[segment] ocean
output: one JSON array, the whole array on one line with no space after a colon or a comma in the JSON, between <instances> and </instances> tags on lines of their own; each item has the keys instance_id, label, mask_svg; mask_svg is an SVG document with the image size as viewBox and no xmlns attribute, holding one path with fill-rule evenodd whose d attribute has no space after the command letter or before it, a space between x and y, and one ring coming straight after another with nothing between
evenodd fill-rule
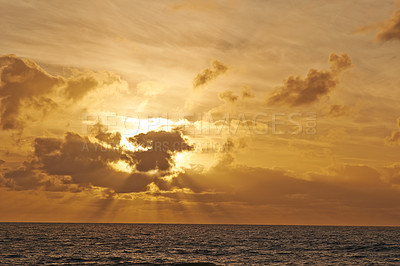
<instances>
[{"instance_id":1,"label":"ocean","mask_svg":"<svg viewBox=\"0 0 400 266\"><path fill-rule=\"evenodd\" d=\"M49 265L72 264L76 265L89 264L99 264L112 265L117 264L196 265L232 265L253 264L257 265L306 264L313 265L358 264L375 264L400 265L400 227L348 227L326 226L275 226L241 225L195 225L173 224L72 224L50 223L0 223L0 265L22 265L45 264Z\"/></svg>"}]
</instances>

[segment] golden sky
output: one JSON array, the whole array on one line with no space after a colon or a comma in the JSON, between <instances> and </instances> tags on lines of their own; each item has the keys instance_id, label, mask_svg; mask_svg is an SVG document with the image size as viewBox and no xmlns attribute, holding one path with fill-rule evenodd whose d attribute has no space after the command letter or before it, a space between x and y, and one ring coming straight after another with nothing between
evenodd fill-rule
<instances>
[{"instance_id":1,"label":"golden sky","mask_svg":"<svg viewBox=\"0 0 400 266\"><path fill-rule=\"evenodd\" d=\"M201 223L372 225L400 225L400 65L398 55L400 44L400 2L386 0L288 1L199 1L191 0L157 1L1 1L0 11L0 221Z\"/></svg>"}]
</instances>

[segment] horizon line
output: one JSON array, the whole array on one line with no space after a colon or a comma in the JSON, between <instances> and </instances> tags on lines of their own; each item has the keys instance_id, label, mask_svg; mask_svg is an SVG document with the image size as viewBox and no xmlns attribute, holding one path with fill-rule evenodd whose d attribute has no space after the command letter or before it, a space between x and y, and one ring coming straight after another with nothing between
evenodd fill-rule
<instances>
[{"instance_id":1,"label":"horizon line","mask_svg":"<svg viewBox=\"0 0 400 266\"><path fill-rule=\"evenodd\" d=\"M255 224L239 223L176 223L148 222L71 222L43 221L0 221L0 224L9 224L13 223L28 224L108 224L113 225L111 224L132 225L214 225L237 226L293 226L316 227L400 227L400 225L354 225L348 224L350 225L343 224L339 225L329 224L261 224L253 223Z\"/></svg>"}]
</instances>

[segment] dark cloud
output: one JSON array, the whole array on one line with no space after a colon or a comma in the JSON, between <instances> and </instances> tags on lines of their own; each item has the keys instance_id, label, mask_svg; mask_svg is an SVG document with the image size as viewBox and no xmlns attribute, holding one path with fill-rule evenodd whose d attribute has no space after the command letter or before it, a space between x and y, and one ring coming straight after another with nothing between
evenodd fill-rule
<instances>
[{"instance_id":1,"label":"dark cloud","mask_svg":"<svg viewBox=\"0 0 400 266\"><path fill-rule=\"evenodd\" d=\"M95 72L88 70L84 71L73 71L73 75L65 80L66 84L64 89L64 93L67 98L76 101L82 98L86 95L91 91L95 90L101 87L110 85L114 83L121 83L119 76L113 74L108 72Z\"/></svg>"},{"instance_id":2,"label":"dark cloud","mask_svg":"<svg viewBox=\"0 0 400 266\"><path fill-rule=\"evenodd\" d=\"M99 82L94 78L95 77L82 75L82 76L72 78L72 79L68 80L67 85L65 90L65 94L67 98L75 100L82 98L85 95L90 91L93 90L99 86Z\"/></svg>"},{"instance_id":3,"label":"dark cloud","mask_svg":"<svg viewBox=\"0 0 400 266\"><path fill-rule=\"evenodd\" d=\"M113 149L108 149L96 143L91 142L87 137L83 137L74 133L67 133L65 139L51 138L35 138L34 149L35 147L34 158L31 162L25 162L20 169L7 172L3 175L7 181L8 186L18 189L36 189L38 188L47 189L50 185L45 186L46 182L55 181L64 185L64 189L68 190L70 186L75 184L82 188L88 188L92 186L108 187L117 190L128 180L129 174L116 171L108 164L120 160L121 155L119 150Z\"/></svg>"},{"instance_id":4,"label":"dark cloud","mask_svg":"<svg viewBox=\"0 0 400 266\"><path fill-rule=\"evenodd\" d=\"M65 100L71 100L76 101L82 98L89 92L100 87L122 82L119 77L107 72L98 72L73 70L71 76L67 78L59 76L52 76L31 60L17 57L13 55L0 56L0 128L4 130L23 129L23 123L20 114L24 111L24 107L30 106L40 110L45 114L59 105L48 95L56 92L60 92L60 94L65 96Z\"/></svg>"},{"instance_id":5,"label":"dark cloud","mask_svg":"<svg viewBox=\"0 0 400 266\"><path fill-rule=\"evenodd\" d=\"M6 172L3 176L3 184L7 187L12 188L16 190L37 189L43 189L49 191L64 191L79 192L83 190L83 188L76 185L70 184L70 178L67 176L49 176L44 172L40 170L39 163L35 160L29 162L24 162L19 169L13 170Z\"/></svg>"},{"instance_id":6,"label":"dark cloud","mask_svg":"<svg viewBox=\"0 0 400 266\"><path fill-rule=\"evenodd\" d=\"M52 110L56 109L58 106L59 105L50 98L42 96L35 98L28 103L36 109L42 110L43 114L47 114L48 113Z\"/></svg>"},{"instance_id":7,"label":"dark cloud","mask_svg":"<svg viewBox=\"0 0 400 266\"><path fill-rule=\"evenodd\" d=\"M105 144L109 145L114 148L119 146L121 141L122 137L120 132L110 133L112 132L107 132L105 127L100 123L96 123L91 130L94 134L96 139Z\"/></svg>"},{"instance_id":8,"label":"dark cloud","mask_svg":"<svg viewBox=\"0 0 400 266\"><path fill-rule=\"evenodd\" d=\"M234 92L228 90L226 91L225 91L219 94L218 97L222 100L228 103L233 103L237 101L239 97L238 96L234 94Z\"/></svg>"},{"instance_id":9,"label":"dark cloud","mask_svg":"<svg viewBox=\"0 0 400 266\"><path fill-rule=\"evenodd\" d=\"M220 75L224 73L228 70L228 67L222 63L216 60L212 62L212 64L211 68L209 68L205 69L194 78L193 83L193 88L196 88L200 86L204 85L210 81L215 79Z\"/></svg>"},{"instance_id":10,"label":"dark cloud","mask_svg":"<svg viewBox=\"0 0 400 266\"><path fill-rule=\"evenodd\" d=\"M268 206L273 209L287 210L289 212L313 213L315 215L323 215L329 208L331 220L335 215L343 215L350 219L343 210L356 211L365 210L364 216L374 209L384 208L388 215L400 206L400 192L389 183L385 181L383 176L375 169L367 166L359 165L346 165L337 169L333 169L329 174L320 175L310 174L307 179L299 178L293 173L284 170L255 167L250 167L242 165L226 165L222 163L205 172L193 171L189 170L181 174L173 180L175 186L190 188L195 194L185 196L188 201L195 202L212 202L216 204L232 203L236 205L243 204L248 207L253 206ZM398 168L391 171L392 180L398 181ZM172 194L168 197L178 197Z\"/></svg>"},{"instance_id":11,"label":"dark cloud","mask_svg":"<svg viewBox=\"0 0 400 266\"><path fill-rule=\"evenodd\" d=\"M100 124L95 136L100 143L93 142L88 138L71 132L67 133L64 139L54 138L36 138L34 142L34 158L29 162L25 162L19 169L8 171L3 175L4 183L9 187L16 189L35 189L79 191L96 186L111 189L117 193L139 192L147 190L149 184L154 183L161 189L170 189L170 186L162 177L168 174L174 164L174 154L183 151L188 151L192 149L178 131L168 132L150 132L133 137L128 140L142 150L133 151L125 150L119 144L121 137L120 132L112 133L105 132ZM120 171L113 168L111 164L125 161L135 167L137 171ZM156 173L146 173L151 170L156 170Z\"/></svg>"},{"instance_id":12,"label":"dark cloud","mask_svg":"<svg viewBox=\"0 0 400 266\"><path fill-rule=\"evenodd\" d=\"M350 67L352 64L350 57L346 54L336 55L338 54L330 54L329 61L331 64L330 71L319 71L311 68L305 78L290 76L285 82L284 86L275 91L275 93L268 99L268 103L273 105L280 104L292 106L297 106L311 104L317 101L321 97L328 94L331 91L337 86L338 82L337 78L338 74Z\"/></svg>"},{"instance_id":13,"label":"dark cloud","mask_svg":"<svg viewBox=\"0 0 400 266\"><path fill-rule=\"evenodd\" d=\"M46 105L46 102L40 100L39 98L34 99L50 92L57 86L60 86L63 82L62 78L52 76L48 74L31 60L23 59L19 58L14 55L0 56L0 76L1 74L0 93L1 102L0 111L0 125L3 130L12 129L16 129L22 127L22 122L18 120L21 105L24 100L30 100L35 99L36 105Z\"/></svg>"},{"instance_id":14,"label":"dark cloud","mask_svg":"<svg viewBox=\"0 0 400 266\"><path fill-rule=\"evenodd\" d=\"M152 131L145 134L143 133L127 139L132 143L143 148L143 151L129 152L126 153L126 158L130 164L134 164L137 170L144 172L157 169L164 171L170 170L174 164L173 157L177 152L188 151L193 149L181 135L181 133L177 131L167 132L163 131L155 132L157 131Z\"/></svg>"},{"instance_id":15,"label":"dark cloud","mask_svg":"<svg viewBox=\"0 0 400 266\"><path fill-rule=\"evenodd\" d=\"M222 160L216 165L207 170L201 167L194 167L181 172L170 181L163 180L161 170L155 176L144 172L134 172L130 173L120 172L110 167L109 162L118 162L125 152L117 149L105 150L98 146L87 138L69 132L64 139L46 138L35 139L35 156L31 162L25 162L20 168L4 174L3 183L15 189L44 189L50 191L69 191L78 192L95 186L105 188L108 199L116 193L143 192L154 197L168 198L175 202L211 203L221 209L228 204L240 205L246 208L267 206L272 209L290 212L300 212L304 214L323 215L329 210L328 220L337 215L347 215L342 210L363 212L365 216L372 211L383 208L388 214L400 207L400 191L393 186L399 183L400 168L397 164L380 170L364 165L347 165L332 169L323 174L308 173L307 178L302 178L294 173L279 169L272 169L239 165ZM148 135L144 134L132 139L131 142L148 149L156 149L155 141L166 141L165 151L172 153L189 149L186 145L182 148L174 147L173 142L183 143L183 139L178 132L153 132ZM228 139L225 144L225 153L229 154L240 147L240 141ZM153 158L157 163L147 165L145 170L152 168L158 169L158 155ZM148 189L152 182L160 189L154 192Z\"/></svg>"},{"instance_id":16,"label":"dark cloud","mask_svg":"<svg viewBox=\"0 0 400 266\"><path fill-rule=\"evenodd\" d=\"M400 10L397 10L392 16L390 19L386 20L380 28L380 30L376 36L377 39L382 42L393 40L400 40Z\"/></svg>"}]
</instances>

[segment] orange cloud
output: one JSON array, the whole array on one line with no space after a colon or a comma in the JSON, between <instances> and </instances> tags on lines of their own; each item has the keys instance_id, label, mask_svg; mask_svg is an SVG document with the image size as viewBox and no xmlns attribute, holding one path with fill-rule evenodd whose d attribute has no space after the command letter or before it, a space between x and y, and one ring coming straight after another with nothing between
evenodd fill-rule
<instances>
[{"instance_id":1,"label":"orange cloud","mask_svg":"<svg viewBox=\"0 0 400 266\"><path fill-rule=\"evenodd\" d=\"M37 65L33 61L19 58L14 55L0 56L0 72L1 76L0 91L1 104L0 109L0 125L3 130L22 128L22 123L18 118L21 106L23 101L33 101L38 106L48 106L48 103L40 97L52 91L57 86L63 85L63 79L59 77L55 77L50 75Z\"/></svg>"},{"instance_id":2,"label":"orange cloud","mask_svg":"<svg viewBox=\"0 0 400 266\"><path fill-rule=\"evenodd\" d=\"M390 19L386 20L380 28L380 30L376 36L377 39L382 42L393 40L400 40L400 10L397 10L392 16Z\"/></svg>"},{"instance_id":3,"label":"orange cloud","mask_svg":"<svg viewBox=\"0 0 400 266\"><path fill-rule=\"evenodd\" d=\"M98 88L120 82L119 77L108 72L100 73L89 71L72 70L72 74L70 77L54 76L48 73L31 60L18 57L14 55L6 55L0 57L0 96L1 100L0 113L0 127L5 130L23 129L23 122L20 116L24 111L22 107L28 105L40 110L44 113L48 113L51 110L57 107L59 103L52 99L52 94L59 93L64 96L61 102L69 100L77 101L84 97L87 93Z\"/></svg>"}]
</instances>

